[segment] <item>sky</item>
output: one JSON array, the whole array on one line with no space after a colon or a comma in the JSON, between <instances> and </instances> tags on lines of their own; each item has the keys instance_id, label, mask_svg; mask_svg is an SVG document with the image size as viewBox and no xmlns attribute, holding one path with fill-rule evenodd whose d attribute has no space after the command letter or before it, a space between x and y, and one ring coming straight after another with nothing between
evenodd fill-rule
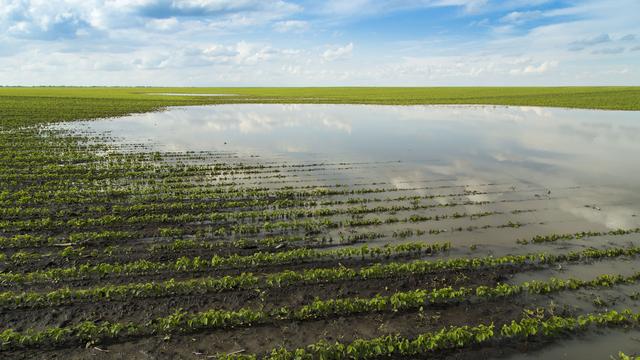
<instances>
[{"instance_id":1,"label":"sky","mask_svg":"<svg viewBox=\"0 0 640 360\"><path fill-rule=\"evenodd\" d=\"M538 0L330 0L322 1L298 0L0 0L0 85L217 86L479 86L556 85L640 85L640 0L594 0L572 1Z\"/></svg>"}]
</instances>

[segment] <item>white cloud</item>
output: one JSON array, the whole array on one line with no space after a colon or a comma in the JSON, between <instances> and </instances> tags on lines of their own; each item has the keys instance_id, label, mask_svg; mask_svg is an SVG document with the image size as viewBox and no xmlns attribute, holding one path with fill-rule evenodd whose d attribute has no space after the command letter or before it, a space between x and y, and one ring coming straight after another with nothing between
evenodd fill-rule
<instances>
[{"instance_id":1,"label":"white cloud","mask_svg":"<svg viewBox=\"0 0 640 360\"><path fill-rule=\"evenodd\" d=\"M275 23L273 27L275 31L283 33L286 32L300 32L308 30L310 28L310 24L306 21L298 20L287 20L285 21L280 21Z\"/></svg>"},{"instance_id":2,"label":"white cloud","mask_svg":"<svg viewBox=\"0 0 640 360\"><path fill-rule=\"evenodd\" d=\"M640 4L637 0L563 2L555 0L517 0L493 1L454 0L368 0L312 2L295 2L291 0L190 0L182 2L170 0L0 0L0 84L217 85L531 85L628 84L640 83L640 38L640 24L637 20ZM427 19L424 29L416 29L402 16L423 16ZM376 17L392 14L384 21L394 21L394 31L385 32L386 27L377 26ZM464 24L477 24L472 37ZM352 39L357 39L358 51L354 51ZM431 11L437 11L438 17L430 17Z\"/></svg>"},{"instance_id":3,"label":"white cloud","mask_svg":"<svg viewBox=\"0 0 640 360\"><path fill-rule=\"evenodd\" d=\"M480 11L488 5L489 1L487 0L463 0L461 1L453 1L453 5L463 6L466 12L473 13L479 12Z\"/></svg>"},{"instance_id":4,"label":"white cloud","mask_svg":"<svg viewBox=\"0 0 640 360\"><path fill-rule=\"evenodd\" d=\"M531 74L541 74L545 73L558 66L558 61L545 61L537 65L529 64L522 68L518 68L512 69L508 72L512 75Z\"/></svg>"},{"instance_id":5,"label":"white cloud","mask_svg":"<svg viewBox=\"0 0 640 360\"><path fill-rule=\"evenodd\" d=\"M148 21L145 25L145 27L153 31L170 31L175 30L179 25L179 20L174 17L163 19L152 19Z\"/></svg>"},{"instance_id":6,"label":"white cloud","mask_svg":"<svg viewBox=\"0 0 640 360\"><path fill-rule=\"evenodd\" d=\"M539 18L543 16L543 12L538 10L533 11L526 11L522 12L518 11L511 12L500 19L500 21L506 23L521 24L526 22L532 20Z\"/></svg>"},{"instance_id":7,"label":"white cloud","mask_svg":"<svg viewBox=\"0 0 640 360\"><path fill-rule=\"evenodd\" d=\"M268 45L240 41L240 42L228 45L216 44L211 44L205 47L197 46L187 47L174 52L159 51L153 54L145 53L135 60L135 64L141 69L158 69L169 68L176 69L192 67L204 67L220 65L243 66L252 66L269 60L284 53L284 51L277 50Z\"/></svg>"},{"instance_id":8,"label":"white cloud","mask_svg":"<svg viewBox=\"0 0 640 360\"><path fill-rule=\"evenodd\" d=\"M153 0L109 0L0 0L0 30L6 31L9 36L52 40L75 37L80 29L99 31L115 31L119 29L129 29L145 28L149 31L164 31L175 29L179 23L199 23L205 25L215 24L219 27L226 25L230 27L249 26L268 23L294 14L302 10L301 6L282 0L187 0L175 1Z\"/></svg>"},{"instance_id":9,"label":"white cloud","mask_svg":"<svg viewBox=\"0 0 640 360\"><path fill-rule=\"evenodd\" d=\"M323 52L322 58L327 61L333 61L351 56L354 47L352 42L348 44L343 46L335 47L330 48Z\"/></svg>"},{"instance_id":10,"label":"white cloud","mask_svg":"<svg viewBox=\"0 0 640 360\"><path fill-rule=\"evenodd\" d=\"M541 74L546 72L553 68L554 68L558 65L558 61L546 61L536 66L532 65L528 65L523 71L524 74Z\"/></svg>"}]
</instances>

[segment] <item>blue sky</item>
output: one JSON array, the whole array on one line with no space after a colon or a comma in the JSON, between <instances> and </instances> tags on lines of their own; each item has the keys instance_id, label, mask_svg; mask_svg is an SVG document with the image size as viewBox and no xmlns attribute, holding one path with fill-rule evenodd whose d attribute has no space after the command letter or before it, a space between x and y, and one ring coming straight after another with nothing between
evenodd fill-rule
<instances>
[{"instance_id":1,"label":"blue sky","mask_svg":"<svg viewBox=\"0 0 640 360\"><path fill-rule=\"evenodd\" d=\"M197 86L292 86L369 85L423 86L496 85L640 85L640 0L563 1L543 0L421 0L417 1L387 0L299 1L281 0L0 0L0 85L142 85Z\"/></svg>"}]
</instances>

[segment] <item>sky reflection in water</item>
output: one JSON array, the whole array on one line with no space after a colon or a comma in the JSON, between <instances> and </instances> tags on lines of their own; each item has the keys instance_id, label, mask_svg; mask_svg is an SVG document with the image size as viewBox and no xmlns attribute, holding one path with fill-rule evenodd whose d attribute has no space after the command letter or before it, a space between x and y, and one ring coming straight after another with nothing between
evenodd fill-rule
<instances>
[{"instance_id":1,"label":"sky reflection in water","mask_svg":"<svg viewBox=\"0 0 640 360\"><path fill-rule=\"evenodd\" d=\"M529 107L477 106L412 106L244 104L171 108L163 112L140 114L120 118L68 124L61 126L109 133L125 142L146 141L159 150L181 151L190 150L222 150L284 161L375 162L396 161L400 163L357 171L352 174L399 185L429 179L453 178L464 184L481 184L492 182L511 183L519 187L525 186L549 188L581 187L567 202L565 211L573 216L610 228L638 226L640 178L640 115L636 112L579 110ZM595 212L583 205L592 203L607 207L607 211Z\"/></svg>"}]
</instances>

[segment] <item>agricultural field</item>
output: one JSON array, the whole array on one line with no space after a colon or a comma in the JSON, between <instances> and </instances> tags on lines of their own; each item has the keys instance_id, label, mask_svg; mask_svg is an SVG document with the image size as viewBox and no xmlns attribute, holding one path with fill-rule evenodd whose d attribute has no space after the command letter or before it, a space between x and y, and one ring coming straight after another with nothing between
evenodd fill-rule
<instances>
[{"instance_id":1,"label":"agricultural field","mask_svg":"<svg viewBox=\"0 0 640 360\"><path fill-rule=\"evenodd\" d=\"M639 87L563 88L0 88L0 357L4 359L420 359L633 358L640 348L640 181L637 156L640 151Z\"/></svg>"}]
</instances>

